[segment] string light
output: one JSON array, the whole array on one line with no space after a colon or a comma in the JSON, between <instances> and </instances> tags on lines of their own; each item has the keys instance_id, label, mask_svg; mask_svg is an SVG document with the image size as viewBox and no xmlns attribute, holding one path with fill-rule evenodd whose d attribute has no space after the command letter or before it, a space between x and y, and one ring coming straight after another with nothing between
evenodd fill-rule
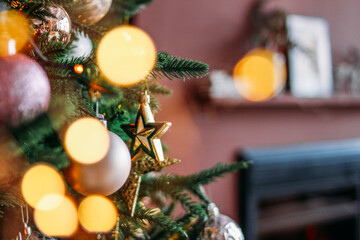
<instances>
[{"instance_id":1,"label":"string light","mask_svg":"<svg viewBox=\"0 0 360 240\"><path fill-rule=\"evenodd\" d=\"M80 74L82 74L84 72L84 68L83 65L79 64L76 64L74 67L74 69L75 73Z\"/></svg>"}]
</instances>

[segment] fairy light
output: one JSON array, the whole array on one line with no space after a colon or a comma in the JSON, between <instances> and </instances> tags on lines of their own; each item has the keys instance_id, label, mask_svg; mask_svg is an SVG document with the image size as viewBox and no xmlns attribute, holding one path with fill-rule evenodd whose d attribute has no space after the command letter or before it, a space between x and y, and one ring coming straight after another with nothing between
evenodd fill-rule
<instances>
[{"instance_id":1,"label":"fairy light","mask_svg":"<svg viewBox=\"0 0 360 240\"><path fill-rule=\"evenodd\" d=\"M76 64L74 67L74 69L75 73L80 74L82 74L84 72L84 68L83 65L79 64Z\"/></svg>"}]
</instances>

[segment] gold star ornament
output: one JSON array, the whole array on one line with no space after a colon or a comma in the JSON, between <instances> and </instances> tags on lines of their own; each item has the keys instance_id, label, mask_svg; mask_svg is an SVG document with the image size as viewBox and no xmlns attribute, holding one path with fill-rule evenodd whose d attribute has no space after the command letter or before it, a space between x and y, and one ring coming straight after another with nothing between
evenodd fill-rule
<instances>
[{"instance_id":1,"label":"gold star ornament","mask_svg":"<svg viewBox=\"0 0 360 240\"><path fill-rule=\"evenodd\" d=\"M160 138L170 128L171 124L170 122L155 122L151 109L149 105L149 97L146 92L143 92L136 119L136 122L133 124L126 124L120 125L124 131L131 139L130 150L132 158L142 150L150 156L155 159L159 162L164 160L164 156Z\"/></svg>"},{"instance_id":2,"label":"gold star ornament","mask_svg":"<svg viewBox=\"0 0 360 240\"><path fill-rule=\"evenodd\" d=\"M168 130L171 125L169 122L155 122L149 103L149 97L146 92L143 91L136 120L134 124L125 124L121 126L124 131L131 139L130 150L132 157L132 165L130 174L125 185L120 189L125 202L129 210L130 215L133 216L138 196L142 175L152 171L158 170L162 168L179 162L179 160L171 158L165 158L164 156L160 138Z\"/></svg>"}]
</instances>

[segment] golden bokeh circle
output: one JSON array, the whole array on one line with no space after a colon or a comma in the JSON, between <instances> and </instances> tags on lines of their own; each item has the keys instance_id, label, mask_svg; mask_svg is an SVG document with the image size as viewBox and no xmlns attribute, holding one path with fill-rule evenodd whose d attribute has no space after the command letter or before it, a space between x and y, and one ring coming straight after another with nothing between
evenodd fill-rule
<instances>
[{"instance_id":1,"label":"golden bokeh circle","mask_svg":"<svg viewBox=\"0 0 360 240\"><path fill-rule=\"evenodd\" d=\"M115 226L117 219L117 210L113 202L105 197L98 195L92 195L85 198L80 204L78 209L78 213L79 219L81 226L89 232L107 232L111 230Z\"/></svg>"},{"instance_id":2,"label":"golden bokeh circle","mask_svg":"<svg viewBox=\"0 0 360 240\"><path fill-rule=\"evenodd\" d=\"M260 101L265 101L277 95L284 87L286 80L286 66L284 57L279 53L263 48L257 48L246 54L235 66L233 74L233 78L236 86L240 94L245 98L251 101L259 102Z\"/></svg>"},{"instance_id":3,"label":"golden bokeh circle","mask_svg":"<svg viewBox=\"0 0 360 240\"><path fill-rule=\"evenodd\" d=\"M61 176L57 170L51 166L47 164L37 164L27 170L22 180L21 186L22 194L26 202L32 207L36 207L40 200L47 195L52 194L65 195L65 185L63 180Z\"/></svg>"},{"instance_id":4,"label":"golden bokeh circle","mask_svg":"<svg viewBox=\"0 0 360 240\"><path fill-rule=\"evenodd\" d=\"M41 201L43 205L49 205L54 201L59 203L55 207L47 209L35 208L34 213L34 220L37 227L41 233L47 236L56 237L68 237L74 234L78 227L78 220L76 208L75 204L67 197L60 195L46 195Z\"/></svg>"},{"instance_id":5,"label":"golden bokeh circle","mask_svg":"<svg viewBox=\"0 0 360 240\"><path fill-rule=\"evenodd\" d=\"M98 120L94 118L90 117L84 117L86 118L81 118L73 122L68 128L65 135L64 141L65 149L68 154L73 160L83 164L91 164L95 163L99 161L105 157L109 149L110 143L110 139L109 134L107 130L103 124Z\"/></svg>"},{"instance_id":6,"label":"golden bokeh circle","mask_svg":"<svg viewBox=\"0 0 360 240\"><path fill-rule=\"evenodd\" d=\"M6 56L12 54L14 54L23 48L26 44L30 35L30 29L28 21L26 17L16 11L12 10L8 10L0 12L0 56ZM15 50L15 52L11 51Z\"/></svg>"},{"instance_id":7,"label":"golden bokeh circle","mask_svg":"<svg viewBox=\"0 0 360 240\"><path fill-rule=\"evenodd\" d=\"M97 62L101 71L110 82L116 85L125 86L133 85L146 78L153 68L156 62L156 49L152 40L148 34L139 28L132 26L121 26L116 28L115 28L109 32L101 39L97 52Z\"/></svg>"}]
</instances>

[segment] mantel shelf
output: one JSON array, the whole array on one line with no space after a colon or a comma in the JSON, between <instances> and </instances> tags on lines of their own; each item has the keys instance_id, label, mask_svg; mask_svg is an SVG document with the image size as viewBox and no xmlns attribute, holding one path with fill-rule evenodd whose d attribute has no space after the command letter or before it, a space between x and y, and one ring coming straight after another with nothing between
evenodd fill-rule
<instances>
[{"instance_id":1,"label":"mantel shelf","mask_svg":"<svg viewBox=\"0 0 360 240\"><path fill-rule=\"evenodd\" d=\"M348 95L335 95L330 98L297 98L289 94L285 94L264 102L252 102L245 99L237 98L210 98L211 105L220 108L360 108L360 98Z\"/></svg>"}]
</instances>

